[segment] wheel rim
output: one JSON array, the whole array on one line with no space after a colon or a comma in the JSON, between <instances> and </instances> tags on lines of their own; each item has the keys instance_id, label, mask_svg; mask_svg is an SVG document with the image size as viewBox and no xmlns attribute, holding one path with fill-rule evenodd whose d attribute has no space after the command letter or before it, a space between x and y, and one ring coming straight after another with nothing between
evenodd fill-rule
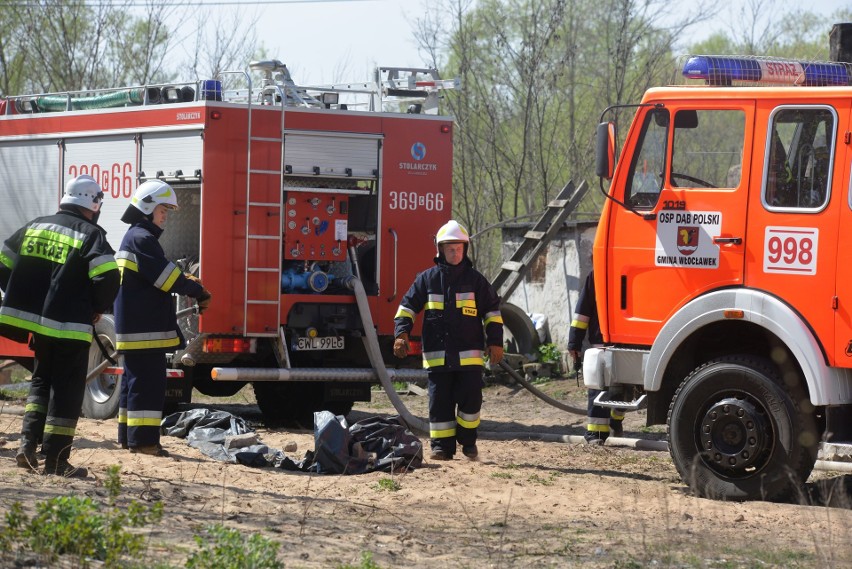
<instances>
[{"instance_id":1,"label":"wheel rim","mask_svg":"<svg viewBox=\"0 0 852 569\"><path fill-rule=\"evenodd\" d=\"M92 401L100 404L104 403L110 399L114 393L117 385L119 376L114 374L102 373L87 383L87 390ZM89 364L88 369L92 369L102 363L105 359L100 349L97 345L93 344L90 350L89 357ZM115 350L112 342L108 336L103 334L98 334L102 343L107 350Z\"/></svg>"},{"instance_id":2,"label":"wheel rim","mask_svg":"<svg viewBox=\"0 0 852 569\"><path fill-rule=\"evenodd\" d=\"M762 407L753 400L730 397L720 400L709 408L701 419L699 438L704 459L707 464L716 471L731 475L734 471L749 475L767 463L774 441L770 422Z\"/></svg>"}]
</instances>

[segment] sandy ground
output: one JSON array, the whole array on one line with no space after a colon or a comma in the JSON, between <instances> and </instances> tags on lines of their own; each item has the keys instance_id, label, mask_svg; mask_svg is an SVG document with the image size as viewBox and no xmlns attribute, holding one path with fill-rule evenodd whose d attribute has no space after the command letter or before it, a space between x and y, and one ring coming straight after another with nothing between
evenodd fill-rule
<instances>
[{"instance_id":1,"label":"sandy ground","mask_svg":"<svg viewBox=\"0 0 852 569\"><path fill-rule=\"evenodd\" d=\"M489 567L852 567L852 511L848 494L838 489L852 487L846 475L820 471L811 476L808 491L834 492L832 506L756 502L728 503L693 498L677 475L667 452L643 451L608 445L601 447L530 440L499 440L483 432L478 462L459 457L451 462L424 463L424 467L404 474L314 475L216 462L172 436L161 440L172 457L159 458L129 454L114 442L115 422L80 419L72 462L90 469L87 479L68 480L39 476L15 467L14 458L20 426L20 402L3 402L0 411L0 513L18 500L31 510L34 502L70 492L104 500L103 482L109 465L120 464L124 500L162 501L166 507L164 521L149 530L148 558L181 566L194 546L192 539L206 524L220 523L247 533L257 532L281 544L280 557L287 568L363 567L362 554L369 553L377 567L429 567L458 568ZM486 387L482 430L577 435L583 433L583 419L547 405L517 386L496 384ZM298 450L287 454L298 461L315 445L312 430L265 429L248 388L225 404L203 404L236 413L255 423L262 442L279 449L295 441ZM538 387L568 404L584 407L585 393L573 380L555 380ZM359 405L349 417L350 423L370 416L395 414L383 393L374 393L373 402ZM641 412L628 415L626 436L662 440L663 430L647 432ZM426 396L404 395L404 401L415 415L425 416ZM0 567L15 566L8 553L0 552ZM399 489L386 489L390 478Z\"/></svg>"}]
</instances>

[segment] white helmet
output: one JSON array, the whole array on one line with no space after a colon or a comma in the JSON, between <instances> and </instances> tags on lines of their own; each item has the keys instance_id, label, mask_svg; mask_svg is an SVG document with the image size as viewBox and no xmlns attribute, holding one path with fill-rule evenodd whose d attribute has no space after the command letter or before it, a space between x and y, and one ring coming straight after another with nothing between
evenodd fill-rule
<instances>
[{"instance_id":1,"label":"white helmet","mask_svg":"<svg viewBox=\"0 0 852 569\"><path fill-rule=\"evenodd\" d=\"M159 180L148 180L140 185L136 190L131 200L131 205L138 209L147 216L153 212L157 205L163 205L170 209L178 210L178 205L174 189L168 184Z\"/></svg>"},{"instance_id":2,"label":"white helmet","mask_svg":"<svg viewBox=\"0 0 852 569\"><path fill-rule=\"evenodd\" d=\"M96 213L100 210L103 200L104 194L101 188L94 178L88 175L81 175L69 180L66 184L63 197L61 198L60 205L76 205L87 209Z\"/></svg>"},{"instance_id":3,"label":"white helmet","mask_svg":"<svg viewBox=\"0 0 852 569\"><path fill-rule=\"evenodd\" d=\"M458 242L469 243L470 241L468 231L455 220L450 220L437 231L436 238L436 244L440 245L441 243L452 242Z\"/></svg>"}]
</instances>

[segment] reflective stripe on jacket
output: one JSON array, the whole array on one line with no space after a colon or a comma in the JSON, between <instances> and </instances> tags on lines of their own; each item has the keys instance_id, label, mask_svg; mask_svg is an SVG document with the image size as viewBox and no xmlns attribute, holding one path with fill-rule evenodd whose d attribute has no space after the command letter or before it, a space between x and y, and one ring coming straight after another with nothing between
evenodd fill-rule
<instances>
[{"instance_id":1,"label":"reflective stripe on jacket","mask_svg":"<svg viewBox=\"0 0 852 569\"><path fill-rule=\"evenodd\" d=\"M436 266L419 273L414 282L402 300L395 317L395 336L405 333L410 334L416 315L423 310L424 316L422 344L424 367L430 369L439 368L449 370L467 366L482 366L484 362L484 349L486 345L503 346L503 324L499 309L500 299L493 287L483 275L474 269L470 260L465 257L458 266L450 266L440 257L435 259Z\"/></svg>"}]
</instances>

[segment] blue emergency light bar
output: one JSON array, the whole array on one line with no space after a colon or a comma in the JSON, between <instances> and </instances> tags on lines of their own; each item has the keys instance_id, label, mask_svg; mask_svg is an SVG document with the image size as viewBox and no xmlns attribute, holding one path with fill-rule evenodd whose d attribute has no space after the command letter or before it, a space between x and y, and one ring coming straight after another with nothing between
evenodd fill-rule
<instances>
[{"instance_id":1,"label":"blue emergency light bar","mask_svg":"<svg viewBox=\"0 0 852 569\"><path fill-rule=\"evenodd\" d=\"M688 79L700 79L711 85L729 85L733 82L769 83L774 85L833 86L848 86L850 75L845 64L826 62L814 62L740 56L689 56L684 66L682 74Z\"/></svg>"}]
</instances>

